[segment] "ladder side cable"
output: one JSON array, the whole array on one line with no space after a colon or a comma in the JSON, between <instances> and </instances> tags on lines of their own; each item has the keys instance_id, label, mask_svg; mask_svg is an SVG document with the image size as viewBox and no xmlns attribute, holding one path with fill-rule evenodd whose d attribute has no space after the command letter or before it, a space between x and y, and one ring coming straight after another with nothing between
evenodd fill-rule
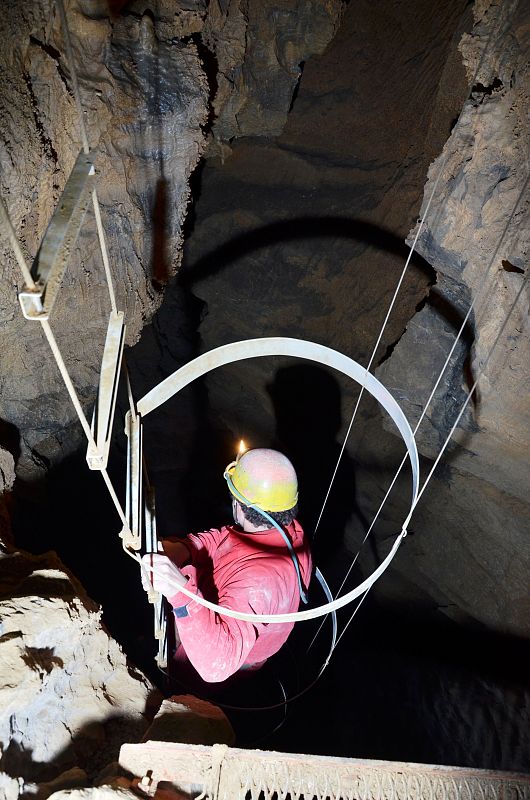
<instances>
[{"instance_id":1,"label":"ladder side cable","mask_svg":"<svg viewBox=\"0 0 530 800\"><path fill-rule=\"evenodd\" d=\"M413 435L415 436L423 421L445 372L449 364L456 347L462 336L473 310L492 288L495 282L494 264L502 243L507 233L529 185L530 175L527 175L525 182L516 200L489 262L480 291L474 297L460 327L456 337L441 369L420 416L413 430ZM376 523L395 484L407 460L407 453L402 460L356 553L334 597L339 597L347 581L364 545ZM322 621L307 649L309 651L318 637L323 626ZM357 607L346 624L337 641L338 643L357 611ZM414 504L414 509L425 487L425 483ZM491 272L492 278L488 280Z\"/></svg>"},{"instance_id":2,"label":"ladder side cable","mask_svg":"<svg viewBox=\"0 0 530 800\"><path fill-rule=\"evenodd\" d=\"M88 442L95 448L96 446L91 429L83 410L76 391L48 320L44 319L38 319L41 325L66 387ZM15 233L10 217L2 199L0 206L0 212L1 220L4 224L4 228L7 233L20 269L25 281L28 274L30 279L28 286L35 285ZM101 470L104 479L117 511L124 526L128 528L128 524L106 469Z\"/></svg>"},{"instance_id":3,"label":"ladder side cable","mask_svg":"<svg viewBox=\"0 0 530 800\"><path fill-rule=\"evenodd\" d=\"M449 155L449 150L442 162L432 191L422 217L401 277L399 281L366 370L365 379L374 358L407 268L418 240L421 229L426 218L440 178L446 165ZM501 17L497 26L493 26L479 59L473 76L469 84L473 88L484 64L495 34L512 19L520 0L514 0L509 7L505 7L506 15L504 19ZM335 596L339 596L357 560L361 550L372 530L401 471L407 459L405 455L391 484L388 489L372 522L359 547ZM364 389L363 385L355 406L332 476L314 531L315 536L321 520L344 451L348 440ZM456 346L463 332L472 310L470 308L454 342L450 352L426 403L421 416L413 431L415 436L441 380ZM496 253L514 215L516 207L524 193L528 181L528 176L496 249ZM461 128L461 120L466 106L464 102L452 131L453 140ZM311 649L323 626L323 619L307 649ZM350 624L360 605L360 602L352 614L346 626ZM441 213L440 208L435 217L434 224Z\"/></svg>"}]
</instances>

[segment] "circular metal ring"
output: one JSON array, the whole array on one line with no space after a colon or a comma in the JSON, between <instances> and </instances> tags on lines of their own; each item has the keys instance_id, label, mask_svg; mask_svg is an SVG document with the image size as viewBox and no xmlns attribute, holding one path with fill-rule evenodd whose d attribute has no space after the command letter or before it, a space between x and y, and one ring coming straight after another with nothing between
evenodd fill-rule
<instances>
[{"instance_id":1,"label":"circular metal ring","mask_svg":"<svg viewBox=\"0 0 530 800\"><path fill-rule=\"evenodd\" d=\"M241 341L225 345L205 353L178 369L144 396L137 404L138 413L144 417L198 378L219 367L250 358L270 356L292 356L316 362L333 368L360 384L374 397L387 412L397 427L406 445L412 471L412 492L410 508L400 533L386 557L370 576L345 595L314 609L280 614L250 614L219 606L188 590L184 586L179 589L183 594L205 607L221 615L249 622L282 623L295 622L320 617L347 605L369 589L386 569L391 562L404 536L417 499L419 484L419 462L415 439L406 417L396 401L380 381L363 367L350 358L328 347L308 341L284 337L268 337Z\"/></svg>"}]
</instances>

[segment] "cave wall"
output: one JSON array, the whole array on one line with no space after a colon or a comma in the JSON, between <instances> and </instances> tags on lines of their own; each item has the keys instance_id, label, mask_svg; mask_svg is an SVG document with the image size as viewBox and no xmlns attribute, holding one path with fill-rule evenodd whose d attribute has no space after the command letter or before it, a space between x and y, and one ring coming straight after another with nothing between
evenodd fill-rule
<instances>
[{"instance_id":1,"label":"cave wall","mask_svg":"<svg viewBox=\"0 0 530 800\"><path fill-rule=\"evenodd\" d=\"M529 218L528 155L529 127L527 114L530 88L527 59L529 11L523 6L482 2L474 5L474 29L463 37L460 48L472 90L449 140L430 170L420 217L425 214L426 204L441 170L441 177L416 248L436 270L436 284L430 289L431 300L411 320L391 355L376 373L400 402L412 424L417 421L472 301L478 301L416 437L421 453L433 460L450 430L473 382L483 373L475 397L462 418L441 469L412 523L421 529L422 542L410 542L411 557L397 563L406 580L417 582L454 617L469 615L496 630L528 636L530 615L528 591L530 510L528 503L530 426L528 395L528 366L530 362L528 264L530 233ZM452 308L452 325L441 312Z\"/></svg>"},{"instance_id":2,"label":"cave wall","mask_svg":"<svg viewBox=\"0 0 530 800\"><path fill-rule=\"evenodd\" d=\"M314 1L306 14L300 14L301 3L293 0L262 5L238 0L226 3L166 2L120 4L74 0L66 3L90 144L98 150L98 188L119 308L125 310L128 344L135 342L163 298L163 289L180 265L183 225L190 193L189 179L199 160L215 116L213 144L250 131L268 134L281 130L300 72L299 61L323 49L338 25L342 3ZM28 261L33 258L80 147L74 100L58 15L44 0L5 3L0 33L12 46L2 50L1 189ZM39 326L27 323L19 312L16 295L23 283L8 244L2 239L3 287L0 320L2 373L0 417L20 432L15 454L19 479L33 480L79 446L82 435ZM97 383L104 336L110 308L92 216L89 212L66 275L60 298L52 317L52 324L86 412L90 412ZM267 68L268 82L260 80L260 70Z\"/></svg>"},{"instance_id":3,"label":"cave wall","mask_svg":"<svg viewBox=\"0 0 530 800\"><path fill-rule=\"evenodd\" d=\"M447 4L434 20L422 3L395 10L394 26L389 24L389 10L365 5L348 6L332 47L306 64L298 95L283 134L271 142L248 137L233 144L230 160L207 163L192 236L187 240L181 279L207 306L200 328L203 349L254 335L282 334L309 338L334 347L366 364L406 255L386 233L406 237L408 222L422 216L442 162L443 172L413 260L376 356L377 374L401 402L412 425L417 420L474 294L481 288L486 268L499 279L471 318L419 435L425 477L524 279L528 247L527 180L527 10L510 4L477 3L473 10ZM506 634L528 636L528 487L527 300L523 294L481 383L478 399L463 418L461 429L414 516L411 534L390 572L374 591L388 602L409 602L467 625L481 625ZM337 441L344 432L356 396L341 383L342 411L330 398L334 389L316 374L256 361L208 376L211 409L235 435L263 445L274 441L289 451L300 468L306 499L300 508L311 531L333 469ZM323 539L336 525L344 529L347 548L355 552L402 458L397 441L381 432L381 419L373 407L363 402L331 506L350 494L350 520L331 508ZM376 566L405 511L411 485L407 474L400 482L360 562L365 575ZM423 202L417 189L432 162ZM410 14L407 36L394 37L395 26L404 25Z\"/></svg>"},{"instance_id":4,"label":"cave wall","mask_svg":"<svg viewBox=\"0 0 530 800\"><path fill-rule=\"evenodd\" d=\"M101 609L92 601L53 552L38 557L19 551L7 551L2 547L0 551L0 709L0 773L29 782L49 781L74 768L82 770L81 781L85 782L116 758L122 741L131 739L138 741L146 729L160 702L160 694L145 676L128 663L122 649L101 625Z\"/></svg>"},{"instance_id":5,"label":"cave wall","mask_svg":"<svg viewBox=\"0 0 530 800\"><path fill-rule=\"evenodd\" d=\"M128 343L133 342L161 299L160 288L178 266L183 221L189 194L188 178L202 152L208 100L207 84L195 44L182 40L178 15L161 34L155 33L151 15L109 17L106 2L66 4L90 144L98 150L98 187L119 307L126 312ZM46 2L5 3L1 23L1 37L13 44L2 50L1 180L2 191L28 261L33 258L80 147L74 102L58 18ZM18 311L16 294L23 284L7 242L2 238L2 396L0 416L21 431L17 467L20 478L33 478L80 444L80 431L39 325L26 322ZM76 387L87 410L92 406L110 306L92 217L89 213L71 260L51 322ZM164 253L157 238L157 225L164 225Z\"/></svg>"},{"instance_id":6,"label":"cave wall","mask_svg":"<svg viewBox=\"0 0 530 800\"><path fill-rule=\"evenodd\" d=\"M333 4L302 3L160 2L149 5L133 2L113 17L106 2L68 5L91 141L101 143L100 188L120 300L126 304L131 344L160 303L164 287L179 265L188 178L205 147L211 157L202 174L202 196L189 220L190 236L180 280L165 291L165 304L138 345L153 336L155 351L145 348L138 385L147 387L200 350L242 337L276 332L313 338L366 362L407 251L402 243L419 212L426 167L443 148L466 95L478 56L503 6L475 3L476 26L464 39L465 71L456 46L471 22L466 2L447 3L433 15L429 3ZM510 332L515 350L492 362L492 389L465 420L460 444L436 478L395 565L376 590L377 600L416 604L466 624L471 621L505 633L528 635L527 562L528 505L522 489L524 378L514 358L524 353L524 324ZM465 141L448 140L447 176L435 205L437 226L428 224L398 305L377 355L381 376L415 419L417 398L427 393L441 340L449 346L456 314L440 313L439 293L460 315L479 281L477 252L489 258L521 184L526 123L521 112L527 93L521 53L527 46L523 10L490 44L493 59L476 78L476 88L459 124ZM42 3L6 3L1 34L14 42L4 58L2 188L28 257L33 255L77 150L74 109L57 21ZM7 290L2 301L2 416L22 438L14 448L20 478L33 478L78 445L79 437L67 398L38 330L21 319L16 302L17 272L7 247L1 245ZM253 367L208 381L210 413L232 433L254 432L260 444L311 431L299 453L303 467L317 463L323 475L348 418L352 395L346 387L323 408L296 402L298 392L310 399L316 374L284 373ZM59 338L87 408L93 398L108 305L100 267L91 257L94 239L88 222L64 288L65 304L56 321ZM345 544L352 551L400 459L394 436L382 430L378 414L363 407L341 486L361 512L347 523ZM489 296L494 308L473 322L472 373L487 351L502 309L514 298L525 268L524 217L518 211L499 273L506 289ZM459 351L421 444L426 466L454 408L463 396L466 347ZM523 764L525 739L519 735L529 696L513 691L511 708L520 708L519 728L507 710L504 746L515 736L520 743L514 755L487 750L484 763ZM361 566L367 572L381 556L402 510L398 497ZM187 410L170 431L160 425L161 469L175 456ZM57 663L29 660L27 677L32 686L55 685ZM200 337L184 326L182 288L199 305ZM474 710L467 708L448 718L443 734L448 744L468 724ZM499 688L492 681L480 695L484 712L472 755L478 759L489 716L486 699ZM282 421L277 416L276 392L292 391L293 404ZM8 636L9 659L23 660L25 644ZM43 562L46 580L66 582L58 565ZM322 54L306 63L294 107L288 112L303 60L312 52ZM332 422L327 430L311 424L312 412ZM338 682L351 667L346 656L335 673ZM23 575L38 603L30 566ZM435 700L453 698L450 680ZM10 457L2 455L0 469L9 477ZM379 741L375 722L368 747ZM501 713L504 696L499 689L496 713ZM272 84L259 79L264 64ZM337 31L332 47L325 50L326 39ZM101 640L98 653L115 646ZM343 747L353 746L344 727ZM454 706L467 694L465 681ZM458 739L462 759L468 743ZM36 620L27 619L30 639ZM411 723L404 714L403 737Z\"/></svg>"}]
</instances>

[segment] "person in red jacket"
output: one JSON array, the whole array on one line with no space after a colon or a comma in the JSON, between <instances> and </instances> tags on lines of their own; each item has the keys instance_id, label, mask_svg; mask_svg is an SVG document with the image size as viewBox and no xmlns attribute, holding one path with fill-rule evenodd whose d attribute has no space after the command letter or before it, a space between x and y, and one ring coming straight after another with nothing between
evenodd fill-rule
<instances>
[{"instance_id":1,"label":"person in red jacket","mask_svg":"<svg viewBox=\"0 0 530 800\"><path fill-rule=\"evenodd\" d=\"M179 585L225 608L256 614L280 614L298 610L301 598L305 603L312 570L311 554L301 526L295 518L298 498L296 473L289 459L277 450L255 449L246 452L226 468L224 475L232 495L234 524L189 535L185 539L164 542L164 554L144 555L144 564L153 566L153 588L165 596L173 608L179 644L175 657L178 662L189 661L205 682L222 682L241 669L257 668L280 649L290 634L294 623L273 624L244 622L212 611L177 590Z\"/></svg>"}]
</instances>

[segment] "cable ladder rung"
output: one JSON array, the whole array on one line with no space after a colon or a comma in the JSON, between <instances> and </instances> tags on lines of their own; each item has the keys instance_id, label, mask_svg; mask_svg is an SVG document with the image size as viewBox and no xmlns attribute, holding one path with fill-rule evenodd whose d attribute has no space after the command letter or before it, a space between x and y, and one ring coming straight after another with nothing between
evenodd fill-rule
<instances>
[{"instance_id":1,"label":"cable ladder rung","mask_svg":"<svg viewBox=\"0 0 530 800\"><path fill-rule=\"evenodd\" d=\"M123 529L121 533L125 546L137 551L141 549L142 529L143 484L142 465L142 430L141 417L128 411L126 415L125 426L125 433L128 439L127 458L126 505L125 515L129 525L129 530Z\"/></svg>"},{"instance_id":2,"label":"cable ladder rung","mask_svg":"<svg viewBox=\"0 0 530 800\"><path fill-rule=\"evenodd\" d=\"M90 469L95 470L101 470L107 467L117 395L117 391L121 369L126 326L123 312L111 312L109 320L101 366L98 393L92 421L92 430L96 447L89 441L87 448L86 460Z\"/></svg>"},{"instance_id":3,"label":"cable ladder rung","mask_svg":"<svg viewBox=\"0 0 530 800\"><path fill-rule=\"evenodd\" d=\"M94 165L96 154L80 152L76 160L43 238L32 266L31 273L37 286L36 290L27 287L18 295L24 316L30 320L48 319L57 297L74 246L80 231L91 200L91 194L94 187L95 170Z\"/></svg>"}]
</instances>

